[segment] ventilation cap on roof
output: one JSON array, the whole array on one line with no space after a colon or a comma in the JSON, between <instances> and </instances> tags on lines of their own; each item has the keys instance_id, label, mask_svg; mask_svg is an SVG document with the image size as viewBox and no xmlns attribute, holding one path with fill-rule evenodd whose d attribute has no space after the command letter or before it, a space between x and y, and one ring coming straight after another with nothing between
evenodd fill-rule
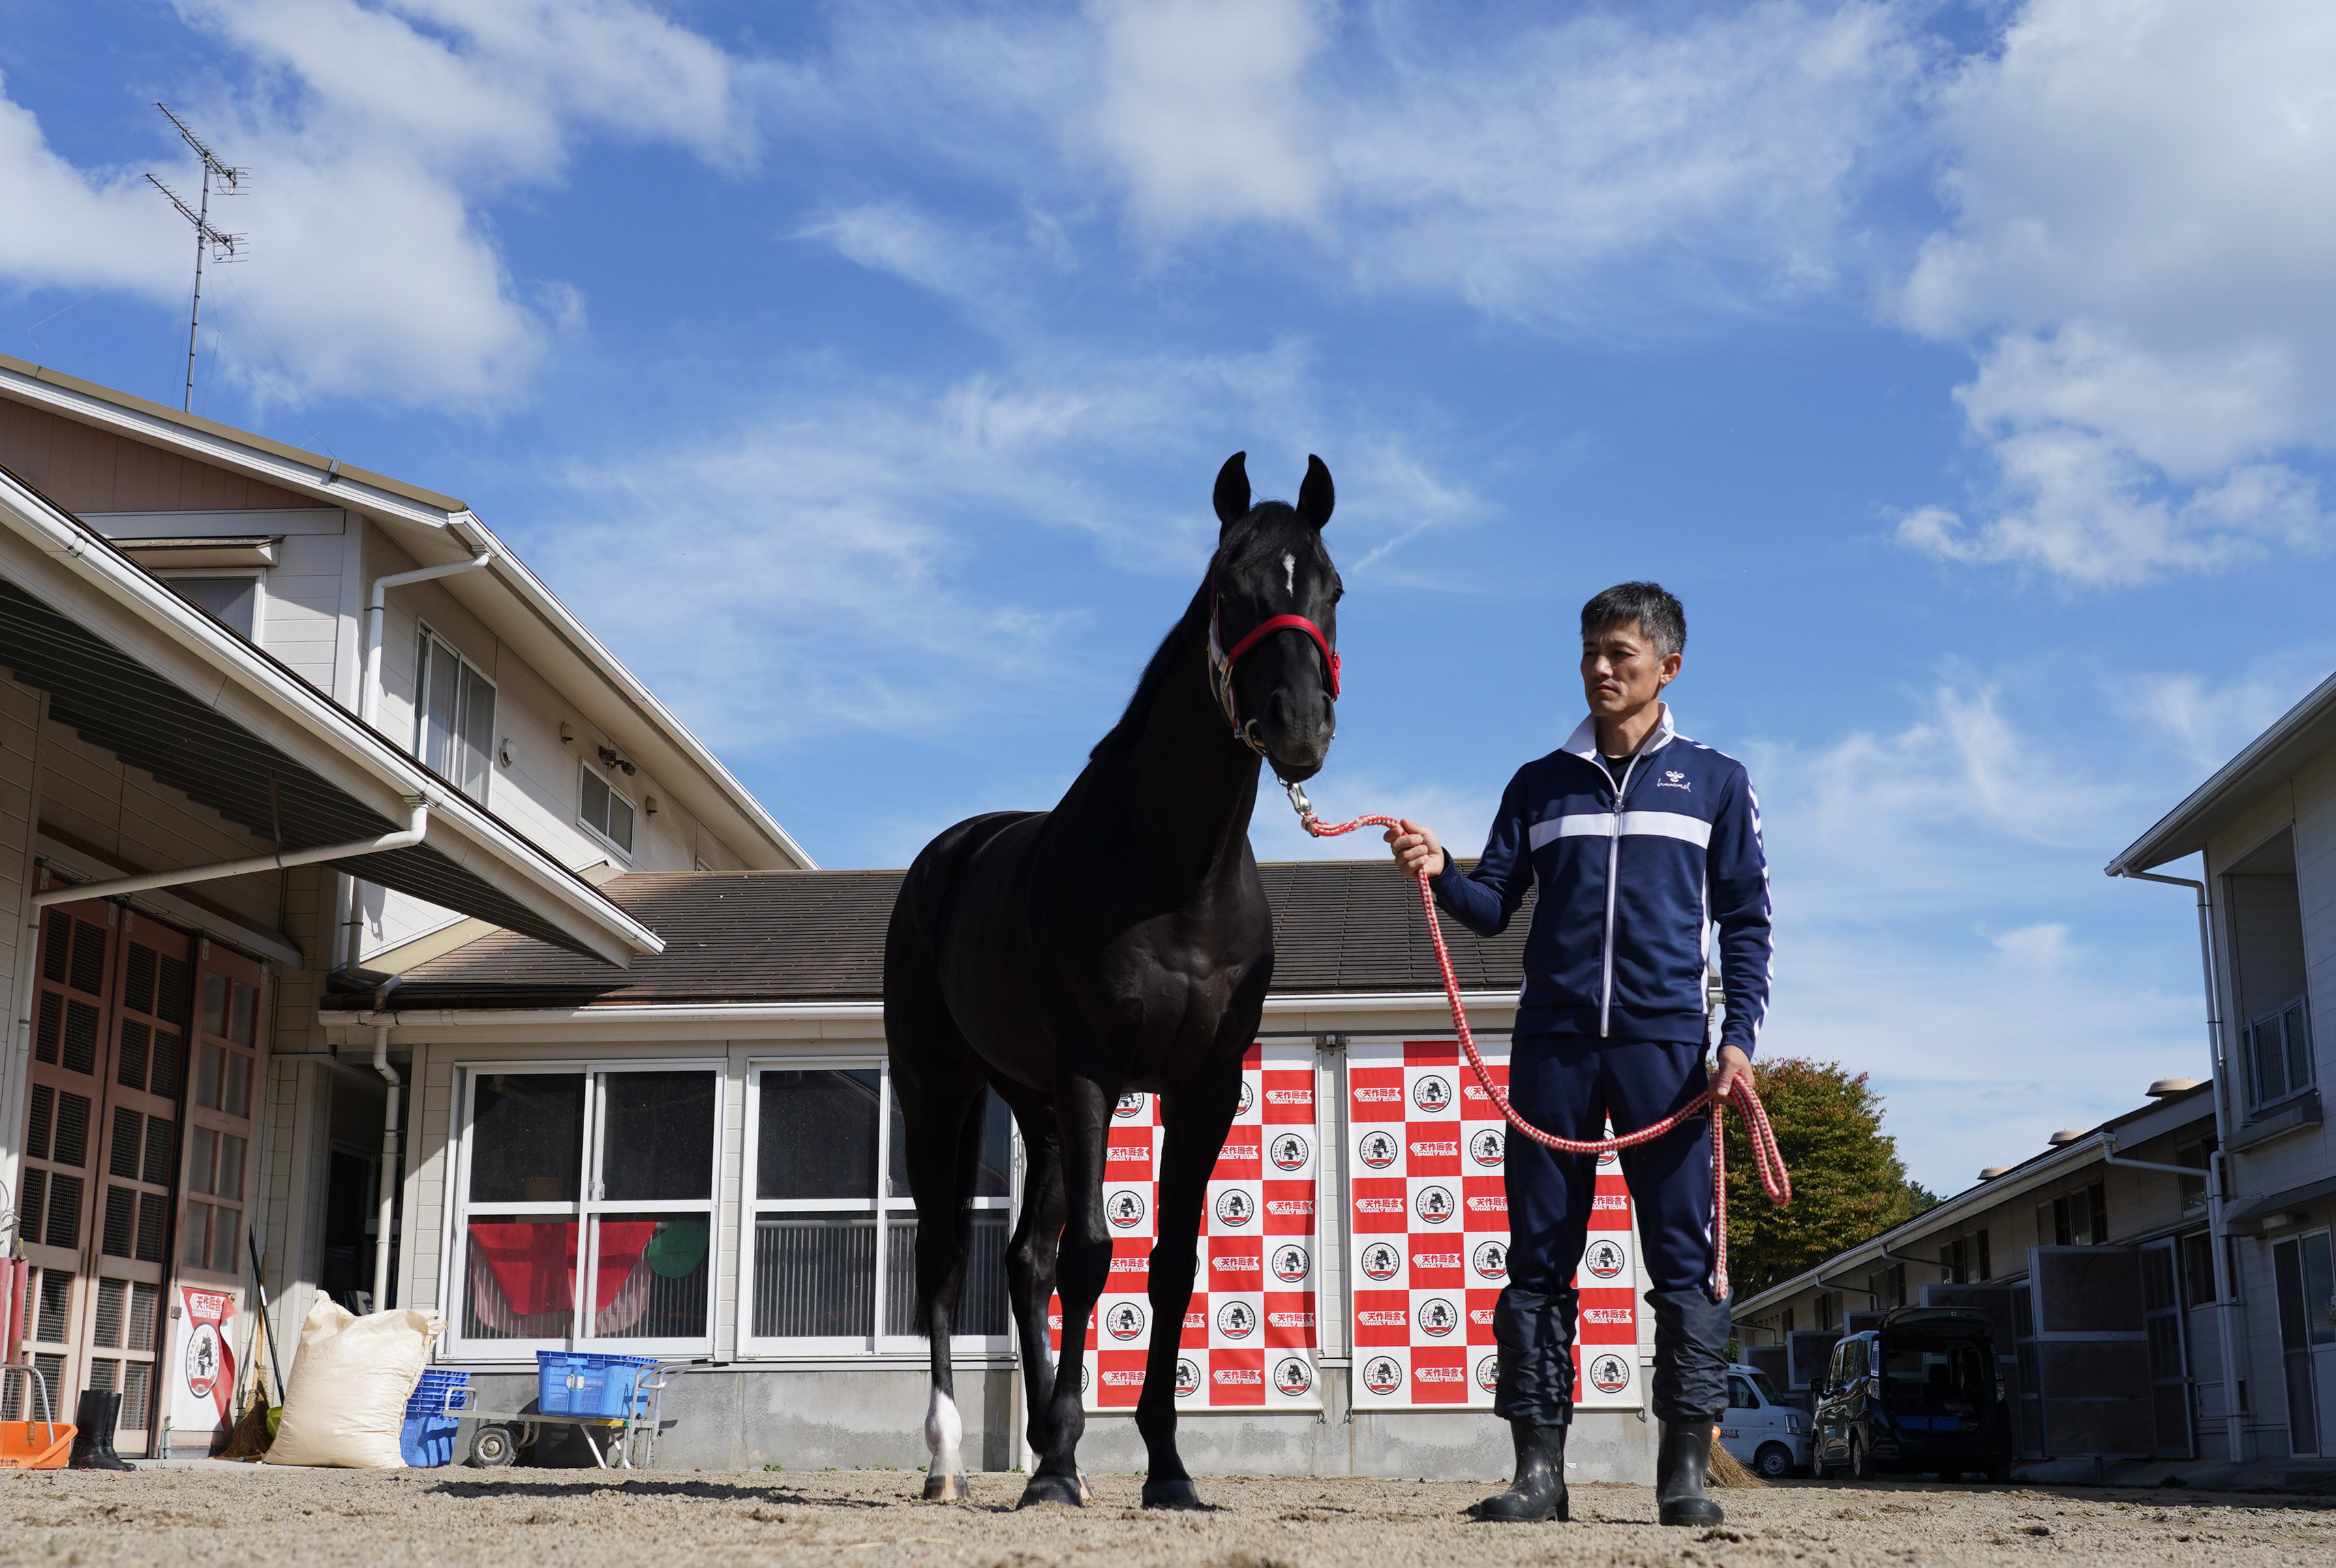
<instances>
[{"instance_id":1,"label":"ventilation cap on roof","mask_svg":"<svg viewBox=\"0 0 2336 1568\"><path fill-rule=\"evenodd\" d=\"M1990 1181L2006 1174L2014 1167L2004 1166L1992 1166L1982 1168L1979 1173L1979 1180L1982 1182Z\"/></svg>"},{"instance_id":2,"label":"ventilation cap on roof","mask_svg":"<svg viewBox=\"0 0 2336 1568\"><path fill-rule=\"evenodd\" d=\"M2202 1080L2186 1078L2168 1078L2153 1081L2146 1091L2146 1096L2154 1099L2168 1097L2184 1093L2199 1087Z\"/></svg>"},{"instance_id":3,"label":"ventilation cap on roof","mask_svg":"<svg viewBox=\"0 0 2336 1568\"><path fill-rule=\"evenodd\" d=\"M2068 1128L2056 1131L2049 1137L2048 1145L2051 1147L2059 1147L2080 1139L2088 1136L2087 1129L2078 1128Z\"/></svg>"}]
</instances>

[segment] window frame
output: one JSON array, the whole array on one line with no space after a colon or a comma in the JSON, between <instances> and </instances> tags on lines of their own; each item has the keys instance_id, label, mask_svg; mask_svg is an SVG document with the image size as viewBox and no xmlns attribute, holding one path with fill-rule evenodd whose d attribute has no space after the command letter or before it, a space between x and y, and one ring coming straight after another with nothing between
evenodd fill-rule
<instances>
[{"instance_id":1,"label":"window frame","mask_svg":"<svg viewBox=\"0 0 2336 1568\"><path fill-rule=\"evenodd\" d=\"M725 1109L732 1080L729 1063L722 1057L625 1057L578 1060L458 1060L447 1165L449 1189L443 1272L449 1360L477 1362L529 1359L542 1350L671 1358L713 1355L722 1323L724 1260L719 1253L725 1162ZM578 1224L577 1283L569 1305L571 1331L589 1323L582 1292L598 1275L598 1242L592 1218L628 1214L670 1214L704 1212L708 1223L706 1332L696 1337L599 1336L572 1332L565 1338L472 1339L465 1332L470 1289L468 1225L472 1217L563 1215ZM705 1199L606 1199L592 1195L601 1186L606 1108L602 1079L611 1074L710 1072L715 1081L708 1195ZM582 1075L586 1080L576 1199L559 1201L472 1201L469 1195L477 1087L482 1076L489 1075Z\"/></svg>"},{"instance_id":2,"label":"window frame","mask_svg":"<svg viewBox=\"0 0 2336 1568\"><path fill-rule=\"evenodd\" d=\"M2246 1082L2250 1108L2258 1112L2275 1109L2316 1090L2317 1080L2309 989L2252 1018L2242 1028ZM2260 1031L2267 1025L2277 1027L2283 1075L2299 1058L2285 1025L2291 1013L2300 1020L2302 1039L2300 1058L2304 1073L2300 1082L2292 1079L2275 1094L2264 1094Z\"/></svg>"},{"instance_id":3,"label":"window frame","mask_svg":"<svg viewBox=\"0 0 2336 1568\"><path fill-rule=\"evenodd\" d=\"M592 823L583 811L583 779L588 774L602 785L613 799L623 800L632 813L635 844L638 843L642 817L638 800L618 787L605 771L595 767L589 759L579 757L579 780L574 816L577 825L585 829L597 841L622 857L628 865L635 859L636 848L615 840L602 826Z\"/></svg>"},{"instance_id":4,"label":"window frame","mask_svg":"<svg viewBox=\"0 0 2336 1568\"><path fill-rule=\"evenodd\" d=\"M928 1354L922 1336L885 1334L890 1287L889 1237L893 1215L917 1213L911 1196L888 1195L894 1123L894 1093L888 1053L869 1051L754 1057L747 1061L740 1171L739 1229L735 1238L739 1261L734 1288L736 1358L742 1360L896 1360L923 1361ZM878 1074L879 1122L873 1198L765 1199L758 1195L760 1110L764 1075L773 1071L874 1071ZM764 1213L872 1214L875 1226L870 1333L847 1336L765 1336L754 1333L757 1225ZM1017 1125L1008 1117L1008 1195L970 1199L974 1209L1006 1213L1008 1233L1018 1221L1026 1163ZM1006 1333L996 1335L951 1334L953 1355L1011 1355L1015 1347L1015 1324L1009 1306Z\"/></svg>"},{"instance_id":5,"label":"window frame","mask_svg":"<svg viewBox=\"0 0 2336 1568\"><path fill-rule=\"evenodd\" d=\"M498 726L501 713L499 682L466 655L453 641L437 631L427 620L417 617L416 660L413 687L414 731L410 747L411 755L429 767L425 748L429 695L430 646L434 642L455 658L459 668L476 679L492 693ZM472 798L462 784L460 765L463 752L469 749L461 711L462 692L457 693L458 713L450 736L450 760L455 770L440 775L481 808L488 807L499 756L499 742L492 733L483 761L482 793Z\"/></svg>"}]
</instances>

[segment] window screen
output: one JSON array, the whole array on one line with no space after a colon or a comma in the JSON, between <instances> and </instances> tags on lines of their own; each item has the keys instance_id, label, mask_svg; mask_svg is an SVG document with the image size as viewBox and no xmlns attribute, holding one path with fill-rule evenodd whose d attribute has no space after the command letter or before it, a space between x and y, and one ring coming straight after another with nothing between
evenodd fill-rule
<instances>
[{"instance_id":1,"label":"window screen","mask_svg":"<svg viewBox=\"0 0 2336 1568\"><path fill-rule=\"evenodd\" d=\"M169 586L181 597L205 610L242 636L249 640L255 632L258 578L255 576L227 576L223 577L176 577L166 579Z\"/></svg>"}]
</instances>

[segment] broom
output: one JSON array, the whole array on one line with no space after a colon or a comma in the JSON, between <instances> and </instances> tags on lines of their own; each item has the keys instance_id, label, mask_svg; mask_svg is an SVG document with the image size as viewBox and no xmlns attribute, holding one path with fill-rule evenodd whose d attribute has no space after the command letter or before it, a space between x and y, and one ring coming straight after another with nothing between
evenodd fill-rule
<instances>
[{"instance_id":1,"label":"broom","mask_svg":"<svg viewBox=\"0 0 2336 1568\"><path fill-rule=\"evenodd\" d=\"M281 1417L282 1370L268 1321L268 1305L264 1280L264 1269L255 1237L247 1230L247 1247L253 1273L253 1282L259 1309L255 1318L255 1332L250 1356L253 1375L250 1398L243 1415L232 1429L219 1457L231 1459L256 1458L265 1454L275 1437ZM279 1400L271 1408L263 1367L275 1365ZM258 1350L264 1340L268 1349L267 1361L263 1361Z\"/></svg>"},{"instance_id":2,"label":"broom","mask_svg":"<svg viewBox=\"0 0 2336 1568\"><path fill-rule=\"evenodd\" d=\"M1769 1484L1747 1469L1730 1455L1715 1437L1711 1442L1708 1463L1708 1476L1713 1486L1729 1488L1765 1488Z\"/></svg>"}]
</instances>

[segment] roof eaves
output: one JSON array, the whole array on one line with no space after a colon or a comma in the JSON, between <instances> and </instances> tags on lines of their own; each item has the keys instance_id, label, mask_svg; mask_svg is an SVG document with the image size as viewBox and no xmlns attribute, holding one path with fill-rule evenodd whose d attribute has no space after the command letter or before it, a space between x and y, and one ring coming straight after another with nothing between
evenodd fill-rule
<instances>
[{"instance_id":1,"label":"roof eaves","mask_svg":"<svg viewBox=\"0 0 2336 1568\"><path fill-rule=\"evenodd\" d=\"M2104 868L2112 876L2149 868L2202 849L2215 826L2209 819L2244 806L2240 794L2271 779L2263 777L2291 746L2308 738L2323 722L2336 718L2336 673L2331 675L2270 726Z\"/></svg>"}]
</instances>

